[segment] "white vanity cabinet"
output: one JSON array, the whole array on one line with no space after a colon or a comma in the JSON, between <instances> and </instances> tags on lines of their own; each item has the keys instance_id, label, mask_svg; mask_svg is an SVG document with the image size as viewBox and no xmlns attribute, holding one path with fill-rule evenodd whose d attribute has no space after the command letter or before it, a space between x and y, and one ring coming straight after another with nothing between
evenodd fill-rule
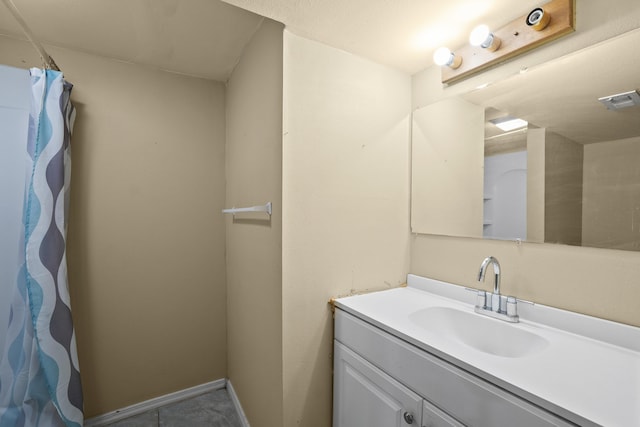
<instances>
[{"instance_id":1,"label":"white vanity cabinet","mask_svg":"<svg viewBox=\"0 0 640 427\"><path fill-rule=\"evenodd\" d=\"M334 418L333 427L390 427L421 426L422 412L422 398L374 366L340 343L336 341L334 351L335 369Z\"/></svg>"},{"instance_id":2,"label":"white vanity cabinet","mask_svg":"<svg viewBox=\"0 0 640 427\"><path fill-rule=\"evenodd\" d=\"M427 427L462 427L464 426L379 369L336 340L334 348L335 371L334 416L333 427L402 427L406 426Z\"/></svg>"},{"instance_id":3,"label":"white vanity cabinet","mask_svg":"<svg viewBox=\"0 0 640 427\"><path fill-rule=\"evenodd\" d=\"M514 427L572 426L576 425L549 411L484 380L437 356L414 346L338 308L335 315L334 394L334 427L389 427L393 426L444 427L472 426L477 427Z\"/></svg>"}]
</instances>

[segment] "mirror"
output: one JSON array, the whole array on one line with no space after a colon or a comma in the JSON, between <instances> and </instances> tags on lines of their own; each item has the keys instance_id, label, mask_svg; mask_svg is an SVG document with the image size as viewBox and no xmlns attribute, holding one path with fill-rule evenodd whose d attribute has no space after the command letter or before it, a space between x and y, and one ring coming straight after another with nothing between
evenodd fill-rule
<instances>
[{"instance_id":1,"label":"mirror","mask_svg":"<svg viewBox=\"0 0 640 427\"><path fill-rule=\"evenodd\" d=\"M413 117L412 152L412 231L418 233L552 243L627 250L640 250L640 105L634 105L630 95L617 103L628 108L608 109L598 99L640 89L640 31L636 30L471 92L439 101L415 111ZM501 130L495 125L507 116L524 120L527 124L508 131Z\"/></svg>"}]
</instances>

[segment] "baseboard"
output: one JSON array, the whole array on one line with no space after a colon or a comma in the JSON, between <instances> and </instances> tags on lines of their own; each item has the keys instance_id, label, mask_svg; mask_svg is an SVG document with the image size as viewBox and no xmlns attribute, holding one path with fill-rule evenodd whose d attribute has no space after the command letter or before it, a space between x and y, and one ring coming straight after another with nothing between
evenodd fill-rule
<instances>
[{"instance_id":1,"label":"baseboard","mask_svg":"<svg viewBox=\"0 0 640 427\"><path fill-rule=\"evenodd\" d=\"M243 427L250 427L248 420L242 408L241 404L237 395L234 389L230 380L227 380L226 388L238 415L241 423Z\"/></svg>"},{"instance_id":2,"label":"baseboard","mask_svg":"<svg viewBox=\"0 0 640 427\"><path fill-rule=\"evenodd\" d=\"M121 409L85 420L84 427L95 427L102 426L119 421L123 419L155 409L165 405L177 402L215 390L222 389L227 385L227 379L221 379L203 384L138 403ZM239 401L237 405L234 399L234 405L239 408Z\"/></svg>"}]
</instances>

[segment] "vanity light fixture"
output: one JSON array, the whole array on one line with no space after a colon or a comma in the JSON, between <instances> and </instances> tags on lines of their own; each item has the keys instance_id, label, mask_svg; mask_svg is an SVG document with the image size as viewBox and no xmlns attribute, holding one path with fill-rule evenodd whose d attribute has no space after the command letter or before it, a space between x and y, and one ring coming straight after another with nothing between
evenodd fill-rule
<instances>
[{"instance_id":1,"label":"vanity light fixture","mask_svg":"<svg viewBox=\"0 0 640 427\"><path fill-rule=\"evenodd\" d=\"M472 46L479 46L491 52L495 51L499 48L501 44L501 40L492 33L487 25L479 25L471 32L469 37L469 41Z\"/></svg>"},{"instance_id":2,"label":"vanity light fixture","mask_svg":"<svg viewBox=\"0 0 640 427\"><path fill-rule=\"evenodd\" d=\"M547 0L542 7L538 7L508 23L500 27L491 27L483 26L473 30L466 45L453 48L457 55L465 59L459 67L441 67L441 80L443 84L451 84L511 59L530 50L538 48L547 43L569 34L575 30L575 6L576 0Z\"/></svg>"},{"instance_id":3,"label":"vanity light fixture","mask_svg":"<svg viewBox=\"0 0 640 427\"><path fill-rule=\"evenodd\" d=\"M517 118L512 116L504 116L505 117L496 118L488 121L492 123L504 132L508 132L517 129L522 128L528 125L528 122L522 119Z\"/></svg>"},{"instance_id":4,"label":"vanity light fixture","mask_svg":"<svg viewBox=\"0 0 640 427\"><path fill-rule=\"evenodd\" d=\"M439 66L447 66L453 69L457 69L462 63L462 57L454 54L451 50L445 47L440 47L434 52L433 57L434 63Z\"/></svg>"}]
</instances>

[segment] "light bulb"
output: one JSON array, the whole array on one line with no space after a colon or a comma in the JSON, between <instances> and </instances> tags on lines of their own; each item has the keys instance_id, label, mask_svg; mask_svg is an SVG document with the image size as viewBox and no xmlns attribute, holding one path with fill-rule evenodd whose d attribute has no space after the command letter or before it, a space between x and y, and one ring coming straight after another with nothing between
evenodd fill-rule
<instances>
[{"instance_id":1,"label":"light bulb","mask_svg":"<svg viewBox=\"0 0 640 427\"><path fill-rule=\"evenodd\" d=\"M446 47L440 47L434 52L433 59L435 64L439 66L447 66L454 69L459 67L462 62L462 58L459 56L457 56Z\"/></svg>"},{"instance_id":2,"label":"light bulb","mask_svg":"<svg viewBox=\"0 0 640 427\"><path fill-rule=\"evenodd\" d=\"M480 46L484 44L487 40L490 37L491 33L487 25L480 25L475 27L473 31L471 32L469 37L469 41L472 46Z\"/></svg>"},{"instance_id":3,"label":"light bulb","mask_svg":"<svg viewBox=\"0 0 640 427\"><path fill-rule=\"evenodd\" d=\"M449 65L449 64L451 60L452 53L448 48L444 47L440 47L434 52L433 57L435 64L440 66Z\"/></svg>"},{"instance_id":4,"label":"light bulb","mask_svg":"<svg viewBox=\"0 0 640 427\"><path fill-rule=\"evenodd\" d=\"M502 41L492 33L487 25L479 25L470 33L469 41L472 46L479 46L488 50L492 52L498 49Z\"/></svg>"}]
</instances>

